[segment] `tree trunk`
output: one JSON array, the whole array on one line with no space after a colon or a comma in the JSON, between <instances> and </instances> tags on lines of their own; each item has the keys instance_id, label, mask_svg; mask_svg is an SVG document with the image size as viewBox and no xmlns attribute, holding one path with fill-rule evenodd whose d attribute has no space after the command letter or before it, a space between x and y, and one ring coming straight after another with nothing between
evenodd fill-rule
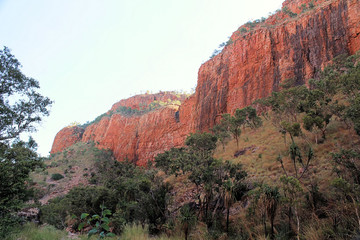
<instances>
[{"instance_id":1,"label":"tree trunk","mask_svg":"<svg viewBox=\"0 0 360 240\"><path fill-rule=\"evenodd\" d=\"M294 207L294 210L297 222L297 240L300 240L299 234L300 232L300 223L299 216L298 216L296 207Z\"/></svg>"},{"instance_id":2,"label":"tree trunk","mask_svg":"<svg viewBox=\"0 0 360 240\"><path fill-rule=\"evenodd\" d=\"M230 205L227 209L227 213L226 226L226 231L228 234L229 230L229 215Z\"/></svg>"},{"instance_id":3,"label":"tree trunk","mask_svg":"<svg viewBox=\"0 0 360 240\"><path fill-rule=\"evenodd\" d=\"M290 231L292 229L291 225L292 213L291 208L289 205L288 214L288 225Z\"/></svg>"},{"instance_id":4,"label":"tree trunk","mask_svg":"<svg viewBox=\"0 0 360 240\"><path fill-rule=\"evenodd\" d=\"M322 130L322 136L325 141L326 137L326 126L324 130Z\"/></svg>"},{"instance_id":5,"label":"tree trunk","mask_svg":"<svg viewBox=\"0 0 360 240\"><path fill-rule=\"evenodd\" d=\"M266 215L264 212L263 217L263 219L264 231L266 238L268 234L267 235L266 221Z\"/></svg>"},{"instance_id":6,"label":"tree trunk","mask_svg":"<svg viewBox=\"0 0 360 240\"><path fill-rule=\"evenodd\" d=\"M350 196L353 202L354 207L358 222L358 227L360 232L360 218L357 206L356 207L356 202L354 198L351 196Z\"/></svg>"},{"instance_id":7,"label":"tree trunk","mask_svg":"<svg viewBox=\"0 0 360 240\"><path fill-rule=\"evenodd\" d=\"M270 239L274 239L274 218L271 217L270 219L271 227Z\"/></svg>"}]
</instances>

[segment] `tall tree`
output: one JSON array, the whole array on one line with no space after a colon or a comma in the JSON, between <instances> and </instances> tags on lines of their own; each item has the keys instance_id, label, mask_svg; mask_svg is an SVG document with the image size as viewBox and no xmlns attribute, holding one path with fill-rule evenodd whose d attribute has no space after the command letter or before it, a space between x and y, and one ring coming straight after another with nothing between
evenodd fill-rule
<instances>
[{"instance_id":1,"label":"tall tree","mask_svg":"<svg viewBox=\"0 0 360 240\"><path fill-rule=\"evenodd\" d=\"M36 91L39 89L39 84L35 79L27 77L20 71L21 64L10 52L11 51L6 47L0 51L0 148L0 170L1 174L0 179L0 237L7 233L16 220L13 213L21 208L22 204L29 197L27 183L30 171L36 167L41 165L41 160L36 153L36 143L31 137L28 143L23 142L18 140L19 135L24 132L30 132L35 130L35 124L40 122L43 117L49 115L49 108L53 102L48 98L43 96Z\"/></svg>"},{"instance_id":2,"label":"tall tree","mask_svg":"<svg viewBox=\"0 0 360 240\"><path fill-rule=\"evenodd\" d=\"M18 137L21 132L30 132L35 130L34 124L40 122L42 117L50 115L48 109L52 102L49 98L45 97L38 93L39 83L34 79L26 76L20 71L21 63L12 55L7 47L4 47L4 49L0 51L0 129L0 141L9 140Z\"/></svg>"}]
</instances>

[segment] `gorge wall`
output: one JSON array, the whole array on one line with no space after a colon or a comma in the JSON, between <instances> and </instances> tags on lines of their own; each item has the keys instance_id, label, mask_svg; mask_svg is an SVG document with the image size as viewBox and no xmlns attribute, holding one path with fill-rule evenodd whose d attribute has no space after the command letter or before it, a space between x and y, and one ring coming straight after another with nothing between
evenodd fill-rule
<instances>
[{"instance_id":1,"label":"gorge wall","mask_svg":"<svg viewBox=\"0 0 360 240\"><path fill-rule=\"evenodd\" d=\"M118 114L103 117L99 122L94 123L82 130L77 127L67 128L60 131L55 138L51 153L56 153L78 141L94 141L98 147L113 150L115 157L119 160L126 158L142 165L159 153L172 147L182 146L186 136L191 132L206 130L213 126L219 116L223 113L232 113L235 109L250 105L254 100L268 96L273 91L279 89L279 84L286 79L294 79L297 84L303 84L313 77L335 57L341 54L353 54L360 49L360 0L286 0L283 4L283 11L278 12L271 16L264 22L250 26L245 24L232 34L231 39L223 51L202 65L199 70L197 87L195 93L191 97L177 96L170 93L146 94L133 97L114 104L110 112L122 106L138 109L155 101L179 100L182 105L169 105L146 113L129 116Z\"/></svg>"}]
</instances>

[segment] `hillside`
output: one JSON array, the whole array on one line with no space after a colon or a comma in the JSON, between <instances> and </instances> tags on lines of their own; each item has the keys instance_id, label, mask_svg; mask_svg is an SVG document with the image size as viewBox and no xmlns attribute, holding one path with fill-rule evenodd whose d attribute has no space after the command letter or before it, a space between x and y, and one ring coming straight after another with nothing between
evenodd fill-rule
<instances>
[{"instance_id":1,"label":"hillside","mask_svg":"<svg viewBox=\"0 0 360 240\"><path fill-rule=\"evenodd\" d=\"M140 165L145 165L148 160L152 160L157 154L165 150L183 145L186 135L197 130L203 131L209 129L219 120L219 116L224 113L233 113L236 108L241 108L251 104L254 100L268 96L272 92L279 89L279 85L286 79L294 79L297 85L307 83L309 79L314 77L335 57L342 54L353 54L360 49L360 6L357 0L332 0L326 1L295 0L284 2L282 10L277 12L264 21L256 21L247 23L234 32L222 52L206 62L199 68L198 81L195 93L188 98L180 97L181 106L172 106L156 109L145 114L139 115L124 116L120 114L104 114L103 118L82 129L64 129L59 132L54 141L51 153L55 153L79 141L94 141L99 148L109 149L114 152L116 159L120 161L126 158ZM110 112L120 106L125 106L135 110L157 99L165 102L172 97L164 95L137 96L115 103Z\"/></svg>"},{"instance_id":2,"label":"hillside","mask_svg":"<svg viewBox=\"0 0 360 240\"><path fill-rule=\"evenodd\" d=\"M164 92L137 95L117 102L106 112L82 125L75 123L60 130L56 135L49 158L38 156L36 142L30 137L27 143L17 138L18 134L36 129L31 125L49 114L47 107L52 104L51 100L38 94L34 88L39 88L37 81L24 75L18 68L20 64L5 46L1 53L1 78L5 83L2 95L3 123L0 145L0 238L5 239L92 239L113 239L258 240L341 240L360 239L360 0L285 0L282 7L268 17L248 22L238 28L224 44L199 69L196 91L192 94L177 92ZM11 105L13 92L25 97Z\"/></svg>"},{"instance_id":3,"label":"hillside","mask_svg":"<svg viewBox=\"0 0 360 240\"><path fill-rule=\"evenodd\" d=\"M40 221L77 234L87 233L122 235L129 229L139 229L144 239L308 239L312 240L333 239L354 239L359 237L360 221L359 207L360 177L360 2L356 0L286 0L281 9L268 18L246 23L233 33L221 52L216 53L200 67L196 92L191 95L168 92L138 95L115 103L108 112L83 125L65 127L56 135L49 159L45 161L46 170L37 169L32 175L41 211Z\"/></svg>"}]
</instances>

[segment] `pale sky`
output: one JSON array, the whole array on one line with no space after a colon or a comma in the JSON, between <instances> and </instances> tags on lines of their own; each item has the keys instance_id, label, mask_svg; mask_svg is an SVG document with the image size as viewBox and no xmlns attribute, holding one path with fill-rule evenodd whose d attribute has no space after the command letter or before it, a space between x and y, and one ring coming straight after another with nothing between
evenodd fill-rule
<instances>
[{"instance_id":1,"label":"pale sky","mask_svg":"<svg viewBox=\"0 0 360 240\"><path fill-rule=\"evenodd\" d=\"M214 50L245 22L265 17L281 7L282 0L125 0L0 0L0 48L7 46L23 66L22 71L26 76L36 78L40 83L41 93L54 101L50 115L37 127L38 131L32 135L39 145L38 152L44 156L48 155L57 132L74 121L84 123L109 110L114 103L125 98L148 91L155 93L159 91L182 90L189 91L196 86L198 70L201 64L208 60Z\"/></svg>"}]
</instances>

